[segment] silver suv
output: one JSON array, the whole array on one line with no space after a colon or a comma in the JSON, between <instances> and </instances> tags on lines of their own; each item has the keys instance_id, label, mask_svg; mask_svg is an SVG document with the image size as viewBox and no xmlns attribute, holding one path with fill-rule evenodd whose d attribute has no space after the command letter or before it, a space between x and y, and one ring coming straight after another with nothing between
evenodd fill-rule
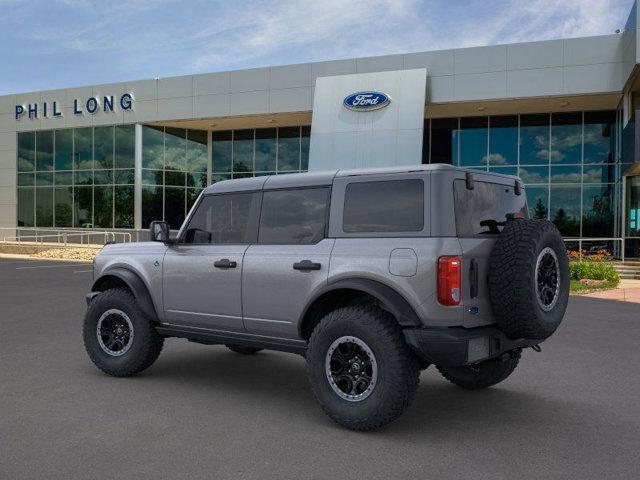
<instances>
[{"instance_id":1,"label":"silver suv","mask_svg":"<svg viewBox=\"0 0 640 480\"><path fill-rule=\"evenodd\" d=\"M125 377L147 369L158 357L166 337L178 337L205 344L223 344L239 354L254 354L265 348L305 355L309 378L315 397L330 418L353 430L371 430L394 420L409 406L418 386L420 370L433 364L446 379L466 389L486 388L507 378L517 366L523 348L535 347L554 332L562 320L568 300L568 263L563 239L550 221L528 219L525 190L517 177L471 171L444 165L366 170L347 170L250 178L217 183L204 190L174 238L165 222L151 222L151 242L106 245L94 262L94 279L84 323L84 343L91 360L106 374Z\"/></svg>"}]
</instances>

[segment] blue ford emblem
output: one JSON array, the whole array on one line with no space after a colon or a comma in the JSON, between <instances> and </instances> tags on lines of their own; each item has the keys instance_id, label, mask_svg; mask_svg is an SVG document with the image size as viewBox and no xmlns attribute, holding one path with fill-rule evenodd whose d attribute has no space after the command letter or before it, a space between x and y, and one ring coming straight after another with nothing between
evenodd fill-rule
<instances>
[{"instance_id":1,"label":"blue ford emblem","mask_svg":"<svg viewBox=\"0 0 640 480\"><path fill-rule=\"evenodd\" d=\"M357 92L347 96L344 100L343 103L346 108L356 111L368 111L377 110L386 107L390 102L390 98L383 93L374 91L365 91L361 92Z\"/></svg>"}]
</instances>

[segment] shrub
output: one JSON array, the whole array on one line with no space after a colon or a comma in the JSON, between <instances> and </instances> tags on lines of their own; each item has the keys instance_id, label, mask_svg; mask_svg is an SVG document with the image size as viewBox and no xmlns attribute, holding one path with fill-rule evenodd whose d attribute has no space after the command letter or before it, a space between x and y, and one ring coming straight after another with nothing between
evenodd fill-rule
<instances>
[{"instance_id":1,"label":"shrub","mask_svg":"<svg viewBox=\"0 0 640 480\"><path fill-rule=\"evenodd\" d=\"M611 253L605 249L600 249L596 251L588 251L583 249L581 253L577 250L568 250L568 256L571 261L580 261L601 262L609 260L613 258Z\"/></svg>"},{"instance_id":2,"label":"shrub","mask_svg":"<svg viewBox=\"0 0 640 480\"><path fill-rule=\"evenodd\" d=\"M587 279L602 280L606 280L614 286L617 286L619 282L619 274L610 264L603 262L577 261L570 261L569 266L570 278L576 280Z\"/></svg>"}]
</instances>

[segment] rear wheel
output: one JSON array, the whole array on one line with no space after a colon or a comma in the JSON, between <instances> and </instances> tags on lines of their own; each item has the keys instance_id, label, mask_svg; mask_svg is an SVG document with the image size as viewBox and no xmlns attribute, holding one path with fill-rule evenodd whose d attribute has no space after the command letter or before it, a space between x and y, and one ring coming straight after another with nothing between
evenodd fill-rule
<instances>
[{"instance_id":1,"label":"rear wheel","mask_svg":"<svg viewBox=\"0 0 640 480\"><path fill-rule=\"evenodd\" d=\"M138 306L134 296L129 290L118 288L103 291L92 300L85 315L83 330L83 335L85 348L92 362L102 371L113 376L129 376L141 372L153 364L158 357L163 347L164 338L158 334L152 323L143 313Z\"/></svg>"},{"instance_id":2,"label":"rear wheel","mask_svg":"<svg viewBox=\"0 0 640 480\"><path fill-rule=\"evenodd\" d=\"M259 348L237 345L227 344L226 347L230 350L237 353L245 355L251 355L256 353L262 350L263 349Z\"/></svg>"},{"instance_id":3,"label":"rear wheel","mask_svg":"<svg viewBox=\"0 0 640 480\"><path fill-rule=\"evenodd\" d=\"M387 312L373 306L360 304L337 309L324 316L312 333L307 354L308 377L315 397L325 412L335 421L346 428L363 431L378 428L398 418L410 404L418 387L420 369L417 359L405 344L401 331L394 318Z\"/></svg>"},{"instance_id":4,"label":"rear wheel","mask_svg":"<svg viewBox=\"0 0 640 480\"><path fill-rule=\"evenodd\" d=\"M464 389L471 390L483 389L492 386L505 380L514 371L518 364L521 356L521 350L518 349L505 354L498 358L488 360L478 364L465 366L453 367L447 367L437 366L438 371L448 380L452 383Z\"/></svg>"}]
</instances>

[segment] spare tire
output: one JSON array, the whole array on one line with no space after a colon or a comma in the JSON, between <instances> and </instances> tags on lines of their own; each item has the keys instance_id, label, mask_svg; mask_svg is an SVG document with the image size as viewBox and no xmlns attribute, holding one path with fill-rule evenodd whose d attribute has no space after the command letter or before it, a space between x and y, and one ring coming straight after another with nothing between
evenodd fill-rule
<instances>
[{"instance_id":1,"label":"spare tire","mask_svg":"<svg viewBox=\"0 0 640 480\"><path fill-rule=\"evenodd\" d=\"M554 224L546 220L511 219L507 222L498 238L490 256L488 282L490 300L494 316L504 333L511 339L522 338L543 340L550 336L560 325L567 307L569 292L569 283L568 260L564 241Z\"/></svg>"}]
</instances>

